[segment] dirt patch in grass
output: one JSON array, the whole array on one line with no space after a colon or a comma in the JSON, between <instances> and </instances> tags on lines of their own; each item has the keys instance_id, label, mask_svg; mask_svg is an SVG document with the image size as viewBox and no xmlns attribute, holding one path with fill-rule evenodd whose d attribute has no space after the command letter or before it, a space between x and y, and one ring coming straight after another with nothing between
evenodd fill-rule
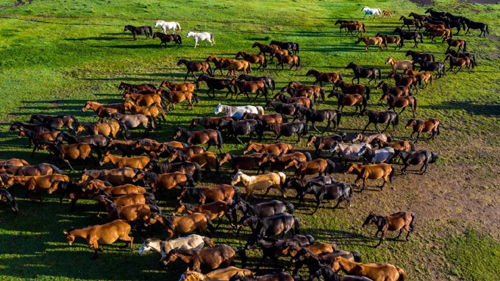
<instances>
[{"instance_id":1,"label":"dirt patch in grass","mask_svg":"<svg viewBox=\"0 0 500 281\"><path fill-rule=\"evenodd\" d=\"M419 5L420 6L429 6L434 5L434 1L432 0L410 0L410 1L415 3Z\"/></svg>"}]
</instances>

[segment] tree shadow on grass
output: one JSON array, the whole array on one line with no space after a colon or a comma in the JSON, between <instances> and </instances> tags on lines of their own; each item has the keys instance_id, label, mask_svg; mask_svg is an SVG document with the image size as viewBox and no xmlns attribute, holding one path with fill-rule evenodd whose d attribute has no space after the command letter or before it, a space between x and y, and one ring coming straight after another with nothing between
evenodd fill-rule
<instances>
[{"instance_id":1,"label":"tree shadow on grass","mask_svg":"<svg viewBox=\"0 0 500 281\"><path fill-rule=\"evenodd\" d=\"M500 104L496 103L488 104L477 104L472 102L462 101L449 101L451 102L446 102L436 105L430 105L420 106L423 108L428 108L438 110L465 110L470 113L474 115L482 115L486 117L498 117L500 114Z\"/></svg>"}]
</instances>

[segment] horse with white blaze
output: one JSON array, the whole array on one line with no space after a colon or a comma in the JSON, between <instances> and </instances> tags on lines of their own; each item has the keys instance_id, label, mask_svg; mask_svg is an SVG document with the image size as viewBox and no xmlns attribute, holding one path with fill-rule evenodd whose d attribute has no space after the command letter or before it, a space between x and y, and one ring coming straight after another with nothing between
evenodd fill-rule
<instances>
[{"instance_id":1,"label":"horse with white blaze","mask_svg":"<svg viewBox=\"0 0 500 281\"><path fill-rule=\"evenodd\" d=\"M198 41L207 41L204 43L210 42L210 43L212 47L214 43L215 45L215 42L213 34L208 32L202 32L200 33L196 32L188 31L186 38L193 37L194 41L195 39L195 44L194 48L196 48L198 45Z\"/></svg>"},{"instance_id":2,"label":"horse with white blaze","mask_svg":"<svg viewBox=\"0 0 500 281\"><path fill-rule=\"evenodd\" d=\"M157 20L155 23L155 28L159 26L160 26L164 34L168 33L165 31L170 30L172 30L172 34L176 34L175 33L178 28L180 34L181 30L181 27L179 23L177 22L168 22L161 20Z\"/></svg>"}]
</instances>

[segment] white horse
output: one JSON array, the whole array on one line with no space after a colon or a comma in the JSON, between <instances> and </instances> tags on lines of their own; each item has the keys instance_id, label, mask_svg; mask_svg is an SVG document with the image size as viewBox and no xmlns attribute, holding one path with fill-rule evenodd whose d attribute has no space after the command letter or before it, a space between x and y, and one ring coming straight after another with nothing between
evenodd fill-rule
<instances>
[{"instance_id":1,"label":"white horse","mask_svg":"<svg viewBox=\"0 0 500 281\"><path fill-rule=\"evenodd\" d=\"M213 242L210 238L204 237L196 234L192 234L185 237L178 238L173 240L162 241L158 239L146 239L138 251L138 255L142 255L147 252L153 250L161 254L162 258L166 256L171 250L176 249L187 249L200 250L206 245L211 247L213 246Z\"/></svg>"},{"instance_id":2,"label":"white horse","mask_svg":"<svg viewBox=\"0 0 500 281\"><path fill-rule=\"evenodd\" d=\"M232 117L236 119L241 119L245 113L252 113L260 115L264 115L264 110L262 106L254 106L250 105L244 106L234 106L224 105L219 103L214 112L216 115L222 112L223 112L228 116Z\"/></svg>"},{"instance_id":3,"label":"white horse","mask_svg":"<svg viewBox=\"0 0 500 281\"><path fill-rule=\"evenodd\" d=\"M344 160L346 165L347 165L347 161L348 159L352 159L354 160L360 158L364 153L366 149L372 149L371 145L364 143L355 144L351 144L351 145L343 143L335 142L332 146L330 150L332 153L336 151L338 151L340 156L341 156L341 160Z\"/></svg>"},{"instance_id":4,"label":"white horse","mask_svg":"<svg viewBox=\"0 0 500 281\"><path fill-rule=\"evenodd\" d=\"M373 14L374 18L376 15L380 16L382 15L382 11L378 8L370 8L366 6L364 6L361 11L364 11L365 13L363 19L367 16L365 15L369 15L370 19Z\"/></svg>"},{"instance_id":5,"label":"white horse","mask_svg":"<svg viewBox=\"0 0 500 281\"><path fill-rule=\"evenodd\" d=\"M365 164L369 163L373 164L384 163L390 163L393 158L395 155L395 149L391 147L382 147L384 148L372 149L367 149L364 154L363 157L365 158L364 163Z\"/></svg>"},{"instance_id":6,"label":"white horse","mask_svg":"<svg viewBox=\"0 0 500 281\"><path fill-rule=\"evenodd\" d=\"M191 37L195 40L195 44L194 48L196 48L198 45L198 41L206 41L206 45L207 45L207 41L210 42L210 43L212 47L214 43L215 45L215 41L212 33L206 32L197 33L197 32L188 31L186 38Z\"/></svg>"},{"instance_id":7,"label":"white horse","mask_svg":"<svg viewBox=\"0 0 500 281\"><path fill-rule=\"evenodd\" d=\"M179 23L177 22L168 22L161 20L157 20L155 23L155 28L159 26L160 26L164 34L165 33L166 35L166 31L169 30L173 30L173 34L175 34L175 33L178 28L180 34L181 30L181 27Z\"/></svg>"}]
</instances>

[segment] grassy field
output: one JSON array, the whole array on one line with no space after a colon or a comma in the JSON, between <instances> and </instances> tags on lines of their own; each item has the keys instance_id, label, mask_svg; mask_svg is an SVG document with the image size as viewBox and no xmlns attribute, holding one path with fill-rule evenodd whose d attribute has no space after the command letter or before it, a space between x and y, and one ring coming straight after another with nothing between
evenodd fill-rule
<instances>
[{"instance_id":1,"label":"grassy field","mask_svg":"<svg viewBox=\"0 0 500 281\"><path fill-rule=\"evenodd\" d=\"M334 23L336 19L361 19L363 5L394 11L394 18L365 20L369 35L392 32L400 15L407 15L412 11L423 14L426 9L408 1L241 1L161 1L35 0L30 4L12 7L14 0L0 0L0 158L25 158L31 163L48 162L48 154L40 152L30 159L26 139L17 139L17 133L8 132L10 121L26 121L32 113L71 114L86 122L96 120L94 113L80 111L86 100L97 100L106 103L119 102L121 97L116 87L120 82L159 84L163 80L182 81L186 69L175 65L178 59L203 60L208 56L234 57L238 51L256 52L250 46L256 41L284 40L300 42L302 66L298 71L276 70L274 63L266 70L257 70L251 74L274 76L279 88L293 80L312 84L313 78L304 76L308 69L341 72L348 81L353 75L343 68L352 61L364 66L381 67L385 78L390 69L384 63L389 55L402 60L410 45L399 51L365 52L364 45L356 45L354 37L341 35ZM436 117L442 121L442 133L434 142L420 141L417 149L433 149L441 158L425 175L396 176L394 183L382 191L374 189L355 194L352 208L332 211L330 203L311 217L312 204L297 210L303 233L313 234L318 241L334 241L344 250L360 250L365 262L387 262L403 267L411 280L497 280L500 275L500 229L498 224L500 192L498 180L500 94L499 51L500 5L467 4L462 1L436 1L435 9L448 11L490 24L491 35L481 39L476 34L455 36L467 40L469 50L477 54L478 66L470 75L463 71L456 75L451 73L418 94L418 119ZM92 253L80 239L73 247L67 246L62 231L72 226L77 227L105 223L106 217L97 218L95 202L82 200L74 213L68 213L69 203L59 204L57 196L48 196L43 207L28 200L23 190L13 188L12 192L19 201L20 213L16 216L4 207L0 207L0 280L45 279L177 280L182 272L182 264L165 271L157 265L158 255L153 253L142 256L109 245L97 261L90 260ZM189 30L214 32L216 45L193 49L193 39L183 39L184 45L159 48L159 41L147 40L140 36L133 42L131 34L122 32L124 25L153 25L156 19L177 20L182 26L182 37ZM417 214L416 231L410 242L388 241L375 250L374 228L364 229L360 225L370 210L384 214L411 210ZM228 101L220 91L215 99L208 99L204 84L198 92L202 101L190 112L182 105L167 114L168 125L150 135L160 141L168 141L177 126L187 126L193 117L212 116L218 102L246 105L247 100ZM243 246L246 237L237 237L226 223L215 236L217 243ZM352 115L348 108L338 131L354 133L364 126L366 120ZM444 59L445 44L425 41L417 51L431 52L440 60ZM225 170L221 179L205 172L203 183L207 185L230 181L229 170ZM386 108L377 101L381 93L373 88L369 108L379 110ZM243 147L232 140L225 140L224 152L240 152ZM398 139L406 139L410 133L402 125L390 135ZM159 201L165 212L171 212L174 194ZM339 180L353 182L353 175L334 174ZM337 107L336 99L329 99L320 108ZM405 111L401 123L405 123L412 115ZM256 262L260 252L253 251L251 261ZM265 142L273 142L271 135L266 135ZM84 164L75 164L78 170L84 169ZM152 235L163 237L161 229ZM259 99L256 104L263 105L265 99ZM293 143L296 138L282 139ZM304 140L297 146L306 147ZM134 138L142 136L136 131Z\"/></svg>"}]
</instances>

